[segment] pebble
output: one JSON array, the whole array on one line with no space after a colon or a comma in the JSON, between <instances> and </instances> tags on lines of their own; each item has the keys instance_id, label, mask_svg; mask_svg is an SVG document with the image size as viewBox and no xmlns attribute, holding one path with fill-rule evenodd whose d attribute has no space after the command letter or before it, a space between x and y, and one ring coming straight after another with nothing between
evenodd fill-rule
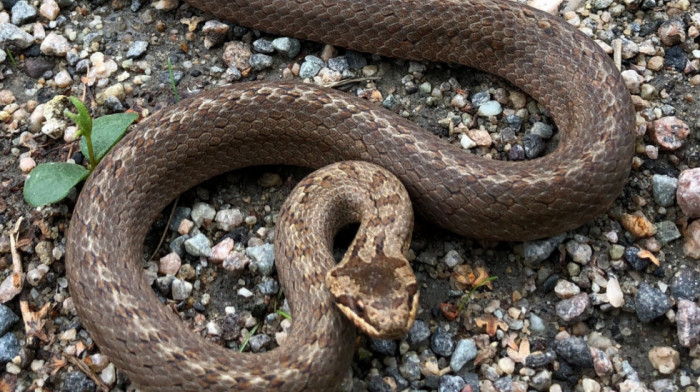
<instances>
[{"instance_id":1,"label":"pebble","mask_svg":"<svg viewBox=\"0 0 700 392\"><path fill-rule=\"evenodd\" d=\"M149 45L149 41L134 41L129 48L126 54L126 59L136 59L141 57L145 54L147 50Z\"/></svg>"},{"instance_id":2,"label":"pebble","mask_svg":"<svg viewBox=\"0 0 700 392\"><path fill-rule=\"evenodd\" d=\"M646 282L642 282L635 297L635 307L637 315L640 321L647 323L665 314L670 309L671 305L670 299L662 293L660 289L653 287Z\"/></svg>"},{"instance_id":3,"label":"pebble","mask_svg":"<svg viewBox=\"0 0 700 392\"><path fill-rule=\"evenodd\" d=\"M695 301L698 296L700 296L700 276L693 268L683 268L674 275L670 283L670 294L675 300L683 299Z\"/></svg>"},{"instance_id":4,"label":"pebble","mask_svg":"<svg viewBox=\"0 0 700 392\"><path fill-rule=\"evenodd\" d=\"M307 55L305 59L304 63L302 63L300 69L299 76L304 79L313 77L317 75L320 70L323 66L323 60L315 56Z\"/></svg>"},{"instance_id":5,"label":"pebble","mask_svg":"<svg viewBox=\"0 0 700 392\"><path fill-rule=\"evenodd\" d=\"M685 215L692 217L700 217L700 168L684 169L680 174L678 181L677 198L678 204Z\"/></svg>"},{"instance_id":6,"label":"pebble","mask_svg":"<svg viewBox=\"0 0 700 392\"><path fill-rule=\"evenodd\" d=\"M674 222L666 220L666 221L657 222L656 227L657 231L655 237L659 242L662 246L668 243L681 237L681 234Z\"/></svg>"},{"instance_id":7,"label":"pebble","mask_svg":"<svg viewBox=\"0 0 700 392\"><path fill-rule=\"evenodd\" d=\"M60 9L56 1L52 0L44 0L41 5L39 11L41 15L50 21L54 21L57 17Z\"/></svg>"},{"instance_id":8,"label":"pebble","mask_svg":"<svg viewBox=\"0 0 700 392\"><path fill-rule=\"evenodd\" d=\"M202 256L205 257L210 257L212 252L211 248L212 244L211 240L203 233L200 233L184 241L184 248L187 253L193 256L198 257Z\"/></svg>"},{"instance_id":9,"label":"pebble","mask_svg":"<svg viewBox=\"0 0 700 392\"><path fill-rule=\"evenodd\" d=\"M572 365L588 368L593 367L593 359L590 352L590 349L586 343L582 338L574 337L570 337L555 343L554 348L555 352L563 359Z\"/></svg>"},{"instance_id":10,"label":"pebble","mask_svg":"<svg viewBox=\"0 0 700 392\"><path fill-rule=\"evenodd\" d=\"M415 352L409 352L405 357L403 362L399 368L401 375L409 381L415 381L419 380L421 375L420 368L420 360L418 356Z\"/></svg>"},{"instance_id":11,"label":"pebble","mask_svg":"<svg viewBox=\"0 0 700 392\"><path fill-rule=\"evenodd\" d=\"M652 389L653 387L654 392L677 392L679 391L678 387L674 384L672 380L668 379L655 380L655 381L651 383Z\"/></svg>"},{"instance_id":12,"label":"pebble","mask_svg":"<svg viewBox=\"0 0 700 392\"><path fill-rule=\"evenodd\" d=\"M20 347L20 343L16 336L12 333L5 333L0 339L0 364L4 364L11 361L15 357L19 354Z\"/></svg>"},{"instance_id":13,"label":"pebble","mask_svg":"<svg viewBox=\"0 0 700 392\"><path fill-rule=\"evenodd\" d=\"M265 54L257 53L250 56L249 61L250 66L255 70L259 71L268 68L272 66L273 62L273 58Z\"/></svg>"},{"instance_id":14,"label":"pebble","mask_svg":"<svg viewBox=\"0 0 700 392\"><path fill-rule=\"evenodd\" d=\"M0 336L4 335L19 319L19 318L10 308L3 304L0 304Z\"/></svg>"},{"instance_id":15,"label":"pebble","mask_svg":"<svg viewBox=\"0 0 700 392\"><path fill-rule=\"evenodd\" d=\"M594 370L599 377L604 378L608 376L613 372L614 368L612 363L604 351L598 348L591 348L590 352L593 359L593 364Z\"/></svg>"},{"instance_id":16,"label":"pebble","mask_svg":"<svg viewBox=\"0 0 700 392\"><path fill-rule=\"evenodd\" d=\"M565 238L564 234L558 236L543 240L525 242L516 248L527 263L539 263L547 259L551 254Z\"/></svg>"},{"instance_id":17,"label":"pebble","mask_svg":"<svg viewBox=\"0 0 700 392\"><path fill-rule=\"evenodd\" d=\"M453 337L439 327L436 332L431 336L430 345L431 350L436 354L440 355L444 357L449 357L453 352L455 348L455 344L452 338Z\"/></svg>"},{"instance_id":18,"label":"pebble","mask_svg":"<svg viewBox=\"0 0 700 392\"><path fill-rule=\"evenodd\" d=\"M51 32L42 42L40 46L40 51L44 54L50 56L65 57L68 52L71 48L71 46L68 41L64 36Z\"/></svg>"},{"instance_id":19,"label":"pebble","mask_svg":"<svg viewBox=\"0 0 700 392\"><path fill-rule=\"evenodd\" d=\"M548 389L550 388L552 380L552 375L551 371L547 370L542 370L535 374L530 380L529 385L533 388L538 391L544 391L549 390L549 392L554 392L554 389Z\"/></svg>"},{"instance_id":20,"label":"pebble","mask_svg":"<svg viewBox=\"0 0 700 392\"><path fill-rule=\"evenodd\" d=\"M517 144L513 145L511 149L508 153L508 160L513 161L520 161L525 159L525 151L524 149L521 145Z\"/></svg>"},{"instance_id":21,"label":"pebble","mask_svg":"<svg viewBox=\"0 0 700 392\"><path fill-rule=\"evenodd\" d=\"M181 221L190 217L191 212L191 208L186 207L178 206L173 213L173 217L171 220L169 228L172 232L173 231L177 232L181 224Z\"/></svg>"},{"instance_id":22,"label":"pebble","mask_svg":"<svg viewBox=\"0 0 700 392\"><path fill-rule=\"evenodd\" d=\"M658 347L658 346L651 349L648 354L649 361L651 362L652 366L662 374L672 374L680 364L680 356L679 352L670 347Z\"/></svg>"},{"instance_id":23,"label":"pebble","mask_svg":"<svg viewBox=\"0 0 700 392\"><path fill-rule=\"evenodd\" d=\"M631 94L639 94L641 86L644 80L644 79L639 73L634 70L626 70L621 72L622 77L628 89Z\"/></svg>"},{"instance_id":24,"label":"pebble","mask_svg":"<svg viewBox=\"0 0 700 392\"><path fill-rule=\"evenodd\" d=\"M452 268L463 263L464 261L460 254L455 250L452 250L448 251L443 260L446 265L450 268Z\"/></svg>"},{"instance_id":25,"label":"pebble","mask_svg":"<svg viewBox=\"0 0 700 392\"><path fill-rule=\"evenodd\" d=\"M667 117L663 117L657 120L653 121L651 135L653 141L664 150L676 150L680 148L690 133L689 127L686 123L674 116L669 116Z\"/></svg>"},{"instance_id":26,"label":"pebble","mask_svg":"<svg viewBox=\"0 0 700 392\"><path fill-rule=\"evenodd\" d=\"M346 56L341 56L337 57L333 57L329 59L327 63L329 68L334 71L341 72L341 73L349 70L350 68L348 61Z\"/></svg>"},{"instance_id":27,"label":"pebble","mask_svg":"<svg viewBox=\"0 0 700 392\"><path fill-rule=\"evenodd\" d=\"M462 133L461 135L460 133L460 143L461 147L465 149L469 149L473 148L477 146L477 143L473 140L466 134Z\"/></svg>"},{"instance_id":28,"label":"pebble","mask_svg":"<svg viewBox=\"0 0 700 392\"><path fill-rule=\"evenodd\" d=\"M566 248L567 252L576 263L584 265L588 263L592 257L593 251L590 245L584 243L580 243L574 240L571 240L566 243Z\"/></svg>"},{"instance_id":29,"label":"pebble","mask_svg":"<svg viewBox=\"0 0 700 392\"><path fill-rule=\"evenodd\" d=\"M396 355L397 350L397 346L395 340L377 339L370 339L370 349L373 351L383 355L392 356Z\"/></svg>"},{"instance_id":30,"label":"pebble","mask_svg":"<svg viewBox=\"0 0 700 392\"><path fill-rule=\"evenodd\" d=\"M556 304L555 310L558 317L567 324L571 324L579 321L584 320L590 316L592 312L591 302L588 293L581 293L568 299L565 299Z\"/></svg>"},{"instance_id":31,"label":"pebble","mask_svg":"<svg viewBox=\"0 0 700 392\"><path fill-rule=\"evenodd\" d=\"M159 273L163 275L176 275L182 264L180 256L176 252L172 252L159 259Z\"/></svg>"},{"instance_id":32,"label":"pebble","mask_svg":"<svg viewBox=\"0 0 700 392\"><path fill-rule=\"evenodd\" d=\"M277 294L279 291L279 284L276 280L265 277L263 281L256 286L262 295L269 296Z\"/></svg>"},{"instance_id":33,"label":"pebble","mask_svg":"<svg viewBox=\"0 0 700 392\"><path fill-rule=\"evenodd\" d=\"M216 223L218 228L224 231L230 231L239 226L243 223L245 217L241 211L237 209L227 209L221 210L217 212L214 219Z\"/></svg>"},{"instance_id":34,"label":"pebble","mask_svg":"<svg viewBox=\"0 0 700 392\"><path fill-rule=\"evenodd\" d=\"M192 219L192 220L198 228L203 225L208 226L214 219L216 215L216 210L211 205L202 202L198 202L194 204L190 214Z\"/></svg>"},{"instance_id":35,"label":"pebble","mask_svg":"<svg viewBox=\"0 0 700 392\"><path fill-rule=\"evenodd\" d=\"M266 276L271 274L274 270L274 244L265 244L260 246L250 247L245 250L246 254L251 260L261 274Z\"/></svg>"},{"instance_id":36,"label":"pebble","mask_svg":"<svg viewBox=\"0 0 700 392\"><path fill-rule=\"evenodd\" d=\"M678 185L678 179L664 175L654 174L652 178L652 186L654 198L657 204L664 207L668 207L672 206L675 200L675 196Z\"/></svg>"},{"instance_id":37,"label":"pebble","mask_svg":"<svg viewBox=\"0 0 700 392\"><path fill-rule=\"evenodd\" d=\"M23 30L12 24L0 22L0 46L12 49L17 49L21 50L27 48L33 44L34 38Z\"/></svg>"},{"instance_id":38,"label":"pebble","mask_svg":"<svg viewBox=\"0 0 700 392\"><path fill-rule=\"evenodd\" d=\"M63 378L63 391L80 392L93 392L97 390L97 387L94 381L90 379L87 375L81 371L72 371L65 374Z\"/></svg>"},{"instance_id":39,"label":"pebble","mask_svg":"<svg viewBox=\"0 0 700 392\"><path fill-rule=\"evenodd\" d=\"M245 298L249 298L253 296L254 294L254 293L245 287L242 287L237 290L237 294Z\"/></svg>"},{"instance_id":40,"label":"pebble","mask_svg":"<svg viewBox=\"0 0 700 392\"><path fill-rule=\"evenodd\" d=\"M415 320L413 325L410 330L408 336L408 341L411 347L418 348L426 344L431 334L431 332L424 320Z\"/></svg>"},{"instance_id":41,"label":"pebble","mask_svg":"<svg viewBox=\"0 0 700 392\"><path fill-rule=\"evenodd\" d=\"M193 287L193 284L181 279L175 278L171 284L171 294L173 299L178 301L187 299L191 295Z\"/></svg>"},{"instance_id":42,"label":"pebble","mask_svg":"<svg viewBox=\"0 0 700 392\"><path fill-rule=\"evenodd\" d=\"M676 316L678 339L682 346L687 347L691 347L700 342L700 309L695 302L684 299L679 299L677 306L678 310Z\"/></svg>"},{"instance_id":43,"label":"pebble","mask_svg":"<svg viewBox=\"0 0 700 392\"><path fill-rule=\"evenodd\" d=\"M37 9L24 0L19 0L11 9L11 21L13 25L20 26L29 23L35 20L38 15Z\"/></svg>"},{"instance_id":44,"label":"pebble","mask_svg":"<svg viewBox=\"0 0 700 392\"><path fill-rule=\"evenodd\" d=\"M239 41L231 41L225 43L222 58L224 62L228 67L232 67L241 70L246 70L249 66L249 59L252 54L250 45Z\"/></svg>"},{"instance_id":45,"label":"pebble","mask_svg":"<svg viewBox=\"0 0 700 392\"><path fill-rule=\"evenodd\" d=\"M485 102L478 106L477 114L483 117L495 116L502 113L502 108L500 102L490 100Z\"/></svg>"},{"instance_id":46,"label":"pebble","mask_svg":"<svg viewBox=\"0 0 700 392\"><path fill-rule=\"evenodd\" d=\"M245 254L238 252L231 252L223 261L222 266L225 270L237 272L243 271L249 264L250 260Z\"/></svg>"},{"instance_id":47,"label":"pebble","mask_svg":"<svg viewBox=\"0 0 700 392\"><path fill-rule=\"evenodd\" d=\"M685 25L682 20L676 18L672 18L662 23L657 32L659 38L663 44L670 47L681 43L686 40Z\"/></svg>"},{"instance_id":48,"label":"pebble","mask_svg":"<svg viewBox=\"0 0 700 392\"><path fill-rule=\"evenodd\" d=\"M700 220L695 220L686 228L685 232L685 241L683 245L683 250L685 255L691 258L700 259Z\"/></svg>"},{"instance_id":49,"label":"pebble","mask_svg":"<svg viewBox=\"0 0 700 392\"><path fill-rule=\"evenodd\" d=\"M624 228L630 232L635 238L644 238L652 236L656 233L656 228L643 214L639 213L640 214L622 214L620 222Z\"/></svg>"},{"instance_id":50,"label":"pebble","mask_svg":"<svg viewBox=\"0 0 700 392\"><path fill-rule=\"evenodd\" d=\"M575 284L563 279L558 280L554 290L557 296L561 299L567 299L572 297L580 293L580 288Z\"/></svg>"},{"instance_id":51,"label":"pebble","mask_svg":"<svg viewBox=\"0 0 700 392\"><path fill-rule=\"evenodd\" d=\"M275 50L273 46L271 41L263 38L256 39L258 40L253 41L253 49L259 53L270 54L274 53Z\"/></svg>"},{"instance_id":52,"label":"pebble","mask_svg":"<svg viewBox=\"0 0 700 392\"><path fill-rule=\"evenodd\" d=\"M527 133L523 138L523 145L525 152L526 158L532 159L538 157L544 150L546 146L542 138L538 135L530 133Z\"/></svg>"},{"instance_id":53,"label":"pebble","mask_svg":"<svg viewBox=\"0 0 700 392\"><path fill-rule=\"evenodd\" d=\"M204 25L202 31L204 35L204 42L205 48L210 49L223 43L227 36L230 29L230 26L224 23L218 21L212 20L208 20Z\"/></svg>"},{"instance_id":54,"label":"pebble","mask_svg":"<svg viewBox=\"0 0 700 392\"><path fill-rule=\"evenodd\" d=\"M581 383L583 391L584 392L600 392L601 388L600 384L596 381L592 379L588 378L584 378Z\"/></svg>"},{"instance_id":55,"label":"pebble","mask_svg":"<svg viewBox=\"0 0 700 392\"><path fill-rule=\"evenodd\" d=\"M300 50L301 46L299 39L284 37L280 37L282 38L277 38L272 41L272 46L281 54L291 59L297 56Z\"/></svg>"},{"instance_id":56,"label":"pebble","mask_svg":"<svg viewBox=\"0 0 700 392\"><path fill-rule=\"evenodd\" d=\"M542 122L535 122L529 132L542 138L546 140L551 138L553 135L553 126L549 125Z\"/></svg>"},{"instance_id":57,"label":"pebble","mask_svg":"<svg viewBox=\"0 0 700 392\"><path fill-rule=\"evenodd\" d=\"M234 246L234 242L232 238L226 237L212 248L212 254L210 257L211 261L220 263L224 261L230 254L233 250Z\"/></svg>"},{"instance_id":58,"label":"pebble","mask_svg":"<svg viewBox=\"0 0 700 392\"><path fill-rule=\"evenodd\" d=\"M477 348L475 343L473 339L461 339L457 344L451 357L450 362L450 366L453 372L459 372L463 367L467 363L475 358L477 354Z\"/></svg>"},{"instance_id":59,"label":"pebble","mask_svg":"<svg viewBox=\"0 0 700 392\"><path fill-rule=\"evenodd\" d=\"M461 392L465 386L465 381L461 377L457 376L448 375L444 375L440 377L438 392Z\"/></svg>"},{"instance_id":60,"label":"pebble","mask_svg":"<svg viewBox=\"0 0 700 392\"><path fill-rule=\"evenodd\" d=\"M271 339L269 335L265 334L257 334L250 338L248 342L250 346L252 352L262 352L265 348L269 346Z\"/></svg>"},{"instance_id":61,"label":"pebble","mask_svg":"<svg viewBox=\"0 0 700 392\"><path fill-rule=\"evenodd\" d=\"M529 317L530 327L530 331L534 334L543 334L545 333L547 329L545 323L543 319L537 315L533 313L530 313Z\"/></svg>"},{"instance_id":62,"label":"pebble","mask_svg":"<svg viewBox=\"0 0 700 392\"><path fill-rule=\"evenodd\" d=\"M649 263L648 259L640 257L639 256L640 249L636 247L633 246L625 248L624 255L626 261L634 270L638 271L642 271L646 269Z\"/></svg>"},{"instance_id":63,"label":"pebble","mask_svg":"<svg viewBox=\"0 0 700 392\"><path fill-rule=\"evenodd\" d=\"M612 277L607 281L606 296L608 301L613 307L618 308L622 307L625 303L623 294L621 288L617 279Z\"/></svg>"}]
</instances>

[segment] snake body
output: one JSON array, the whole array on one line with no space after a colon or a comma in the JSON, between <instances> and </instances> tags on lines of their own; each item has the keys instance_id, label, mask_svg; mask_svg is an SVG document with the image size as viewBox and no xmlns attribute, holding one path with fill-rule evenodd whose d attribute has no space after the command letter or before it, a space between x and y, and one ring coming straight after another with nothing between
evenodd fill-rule
<instances>
[{"instance_id":1,"label":"snake body","mask_svg":"<svg viewBox=\"0 0 700 392\"><path fill-rule=\"evenodd\" d=\"M620 192L628 176L634 141L634 113L629 94L611 60L594 42L562 21L530 8L503 0L262 1L187 0L190 4L248 27L393 57L462 64L499 75L537 99L552 114L561 133L556 151L542 158L521 162L504 162L481 159L432 137L410 122L359 99L335 91L286 82L237 84L189 98L150 116L118 144L91 175L78 200L67 238L67 272L71 293L82 322L101 349L130 379L150 391L243 390L266 391L325 391L336 387L352 354L353 329L328 305L324 283L311 269L314 262L291 262L285 242L276 244L276 263L298 270L291 281L281 274L282 283L293 310L292 342L267 353L251 355L232 352L191 334L175 314L158 302L141 271L142 244L153 218L177 195L205 179L236 168L264 164L290 164L317 168L341 160L369 161L389 170L405 185L418 213L439 225L460 234L483 239L524 240L552 235L578 226L606 210ZM302 223L329 239L333 225L312 219L290 226L299 232ZM292 232L277 239L308 237Z\"/></svg>"}]
</instances>

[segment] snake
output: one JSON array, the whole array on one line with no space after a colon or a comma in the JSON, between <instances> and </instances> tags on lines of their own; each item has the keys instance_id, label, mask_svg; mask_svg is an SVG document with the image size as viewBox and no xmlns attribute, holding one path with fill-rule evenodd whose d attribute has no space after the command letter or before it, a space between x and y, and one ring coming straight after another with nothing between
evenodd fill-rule
<instances>
[{"instance_id":1,"label":"snake","mask_svg":"<svg viewBox=\"0 0 700 392\"><path fill-rule=\"evenodd\" d=\"M246 27L364 52L416 61L458 64L500 76L537 100L550 113L560 133L555 151L539 158L523 161L502 161L480 157L425 131L409 120L349 94L304 83L277 81L235 83L187 98L144 119L101 162L85 184L76 203L66 241L66 265L70 291L80 320L103 353L136 384L148 391L325 391L338 389L353 356L356 330L338 309L343 307L364 323L375 314L373 300L357 297L364 275L379 297L401 293L389 306L406 310L418 296L408 277L402 275L410 288L386 281L393 265L399 266L406 245L391 242L410 238L405 208L386 204L400 191L380 191L374 170L354 161L369 162L395 175L406 188L417 215L458 235L487 240L524 241L551 236L578 227L606 211L621 192L629 174L634 149L635 117L631 97L613 61L593 40L561 20L530 7L505 0L247 0L186 0L190 5ZM287 203L282 210L290 216L276 226L275 262L294 320L287 339L276 349L257 354L232 352L190 331L174 312L158 301L142 272L143 243L151 222L177 195L213 176L246 166L283 164L319 168L341 161L353 161L302 183L330 192L328 196L311 198L303 191L294 199L314 211L310 215ZM388 267L370 265L358 274L338 269L334 275L315 268L333 266L328 248L339 225L361 217L369 237L353 244L356 256L376 254ZM360 178L369 188L366 205L342 192L358 193L356 186L342 183ZM353 211L373 208L388 217ZM393 221L403 221L400 227L386 226Z\"/></svg>"}]
</instances>

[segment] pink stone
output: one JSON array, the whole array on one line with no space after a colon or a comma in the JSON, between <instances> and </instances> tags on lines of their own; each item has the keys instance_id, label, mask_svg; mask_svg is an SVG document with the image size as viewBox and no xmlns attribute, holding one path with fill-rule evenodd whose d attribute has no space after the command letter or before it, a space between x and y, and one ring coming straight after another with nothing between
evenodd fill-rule
<instances>
[{"instance_id":1,"label":"pink stone","mask_svg":"<svg viewBox=\"0 0 700 392\"><path fill-rule=\"evenodd\" d=\"M234 241L229 237L227 237L212 248L212 255L209 259L215 263L220 263L224 261L230 254L234 247Z\"/></svg>"},{"instance_id":2,"label":"pink stone","mask_svg":"<svg viewBox=\"0 0 700 392\"><path fill-rule=\"evenodd\" d=\"M688 257L695 259L700 259L700 220L696 220L688 226L684 232L684 236L685 240L683 247L684 254Z\"/></svg>"},{"instance_id":3,"label":"pink stone","mask_svg":"<svg viewBox=\"0 0 700 392\"><path fill-rule=\"evenodd\" d=\"M700 217L700 168L695 168L682 171L679 177L677 192L677 202L684 214L690 217Z\"/></svg>"},{"instance_id":4,"label":"pink stone","mask_svg":"<svg viewBox=\"0 0 700 392\"><path fill-rule=\"evenodd\" d=\"M674 116L667 116L652 122L651 137L655 143L665 150L675 150L681 147L691 131L686 123Z\"/></svg>"},{"instance_id":5,"label":"pink stone","mask_svg":"<svg viewBox=\"0 0 700 392\"><path fill-rule=\"evenodd\" d=\"M181 265L181 260L177 253L171 252L165 256L160 259L159 268L159 272L164 275L175 275L178 271Z\"/></svg>"}]
</instances>

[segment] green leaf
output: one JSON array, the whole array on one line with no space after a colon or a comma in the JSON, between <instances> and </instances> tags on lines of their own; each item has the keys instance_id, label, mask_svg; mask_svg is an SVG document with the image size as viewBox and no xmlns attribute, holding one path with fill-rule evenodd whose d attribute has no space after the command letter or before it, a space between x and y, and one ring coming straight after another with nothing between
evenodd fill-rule
<instances>
[{"instance_id":1,"label":"green leaf","mask_svg":"<svg viewBox=\"0 0 700 392\"><path fill-rule=\"evenodd\" d=\"M69 95L69 99L78 111L77 115L73 113L66 111L64 114L77 124L79 128L79 132L91 134L90 133L92 130L92 119L86 106L78 99Z\"/></svg>"},{"instance_id":2,"label":"green leaf","mask_svg":"<svg viewBox=\"0 0 700 392\"><path fill-rule=\"evenodd\" d=\"M31 206L36 207L45 205L57 202L63 199L73 187L89 176L90 171L79 165L70 163L46 163L39 165L33 169L25 181L23 193L25 201Z\"/></svg>"},{"instance_id":3,"label":"green leaf","mask_svg":"<svg viewBox=\"0 0 700 392\"><path fill-rule=\"evenodd\" d=\"M94 120L93 126L92 139L95 156L98 163L102 158L123 136L130 125L138 118L138 114L134 113L119 113L100 117ZM87 148L87 143L86 138L81 138L81 150L84 156L89 156Z\"/></svg>"}]
</instances>

